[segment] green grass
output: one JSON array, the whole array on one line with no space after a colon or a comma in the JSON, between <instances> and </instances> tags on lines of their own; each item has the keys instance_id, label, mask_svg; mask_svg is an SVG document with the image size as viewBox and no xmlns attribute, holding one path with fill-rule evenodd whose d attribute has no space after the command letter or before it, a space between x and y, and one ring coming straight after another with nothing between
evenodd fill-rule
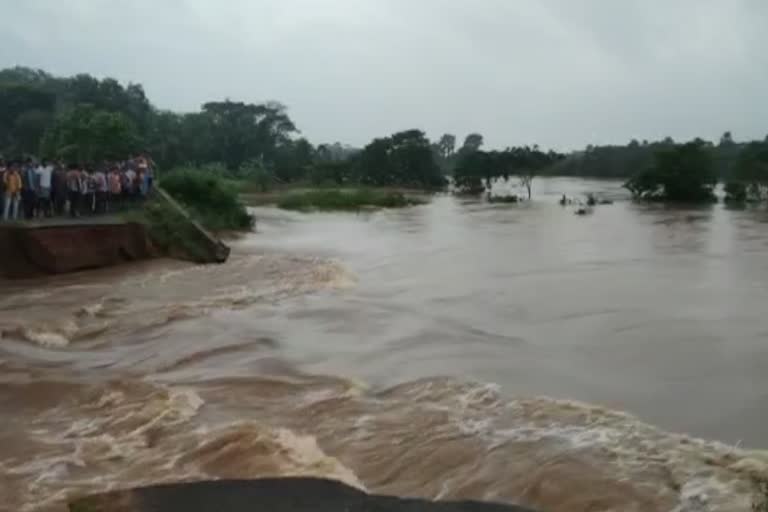
<instances>
[{"instance_id":1,"label":"green grass","mask_svg":"<svg viewBox=\"0 0 768 512\"><path fill-rule=\"evenodd\" d=\"M364 208L398 208L422 204L423 201L408 197L401 192L397 191L360 188L362 189L350 189L310 190L302 192L292 192L278 199L277 206L282 209L304 211L320 210L325 211L354 211Z\"/></svg>"}]
</instances>

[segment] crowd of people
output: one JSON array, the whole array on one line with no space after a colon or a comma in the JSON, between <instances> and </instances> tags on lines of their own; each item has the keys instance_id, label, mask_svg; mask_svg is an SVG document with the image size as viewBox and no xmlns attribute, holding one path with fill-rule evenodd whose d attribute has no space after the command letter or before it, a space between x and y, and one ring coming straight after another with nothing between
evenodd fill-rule
<instances>
[{"instance_id":1,"label":"crowd of people","mask_svg":"<svg viewBox=\"0 0 768 512\"><path fill-rule=\"evenodd\" d=\"M75 217L114 212L144 199L152 189L154 176L154 163L148 155L143 154L120 162L105 162L100 165L65 164L44 159L38 161L32 158L21 161L5 161L0 158L0 210L4 222L67 215Z\"/></svg>"}]
</instances>

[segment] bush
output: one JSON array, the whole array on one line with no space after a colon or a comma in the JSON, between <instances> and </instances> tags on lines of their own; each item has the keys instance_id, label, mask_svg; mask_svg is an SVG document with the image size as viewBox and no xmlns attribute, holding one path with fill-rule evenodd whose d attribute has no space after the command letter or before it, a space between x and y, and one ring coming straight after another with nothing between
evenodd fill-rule
<instances>
[{"instance_id":1,"label":"bush","mask_svg":"<svg viewBox=\"0 0 768 512\"><path fill-rule=\"evenodd\" d=\"M237 190L222 177L204 171L194 170L177 170L164 175L159 184L175 199L184 205L196 219L208 229L215 231L228 230L246 230L252 227L253 219L248 213L244 205L240 203Z\"/></svg>"},{"instance_id":2,"label":"bush","mask_svg":"<svg viewBox=\"0 0 768 512\"><path fill-rule=\"evenodd\" d=\"M336 189L332 190L315 190L299 193L292 193L279 200L277 206L283 209L307 211L308 210L355 210L365 207L396 208L421 204L421 201L410 198L399 192L366 189L342 190Z\"/></svg>"}]
</instances>

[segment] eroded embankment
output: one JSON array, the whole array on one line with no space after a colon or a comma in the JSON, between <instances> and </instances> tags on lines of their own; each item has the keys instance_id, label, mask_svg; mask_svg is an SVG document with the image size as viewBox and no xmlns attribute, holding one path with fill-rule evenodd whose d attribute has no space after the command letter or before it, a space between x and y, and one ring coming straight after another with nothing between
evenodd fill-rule
<instances>
[{"instance_id":1,"label":"eroded embankment","mask_svg":"<svg viewBox=\"0 0 768 512\"><path fill-rule=\"evenodd\" d=\"M24 278L50 274L58 274L87 269L111 266L128 261L134 261L153 257L157 254L142 225L137 223L112 223L110 224L91 224L39 226L0 226L0 275L9 278Z\"/></svg>"}]
</instances>

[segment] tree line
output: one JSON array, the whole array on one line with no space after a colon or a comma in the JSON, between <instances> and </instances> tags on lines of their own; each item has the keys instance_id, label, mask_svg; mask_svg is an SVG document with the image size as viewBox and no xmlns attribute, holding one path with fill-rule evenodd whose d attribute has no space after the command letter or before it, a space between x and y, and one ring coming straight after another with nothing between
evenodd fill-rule
<instances>
[{"instance_id":1,"label":"tree line","mask_svg":"<svg viewBox=\"0 0 768 512\"><path fill-rule=\"evenodd\" d=\"M649 200L686 201L694 202L715 200L715 186L722 181L725 185L726 201L737 202L760 202L768 200L768 138L763 141L755 141L737 146L730 138L729 134L725 135L717 147L700 139L678 145L670 145L654 153L652 163L632 176L625 185L636 197ZM725 149L732 153L724 169L723 156Z\"/></svg>"},{"instance_id":2,"label":"tree line","mask_svg":"<svg viewBox=\"0 0 768 512\"><path fill-rule=\"evenodd\" d=\"M756 199L766 196L768 140L737 143L727 131L717 144L699 139L680 145L670 138L653 142L632 140L625 146L591 146L567 155L542 150L536 145L485 151L482 134L469 133L459 147L456 135L446 134L432 142L422 130L406 130L375 139L361 149L339 143L314 145L303 137L284 105L277 102L249 103L228 100L205 102L197 112L178 113L153 107L140 84L122 84L111 78L99 79L87 74L59 78L41 70L19 67L0 70L0 156L17 159L29 155L71 162L97 162L122 159L137 153L148 152L162 169L184 166L202 167L268 184L298 182L442 188L452 181L459 191L477 193L490 188L493 180L517 178L530 195L531 180L537 175L608 177L629 179L627 185L637 195L645 198L688 196L678 190L690 190L689 177L695 190L720 180L726 181L732 198Z\"/></svg>"},{"instance_id":3,"label":"tree line","mask_svg":"<svg viewBox=\"0 0 768 512\"><path fill-rule=\"evenodd\" d=\"M454 173L461 188L477 188L478 179L487 183L493 178L540 167L550 158L536 148L511 148L503 152L482 152L483 136L476 133L469 134L460 148L456 148L456 136L447 133L433 143L422 130L411 129L376 138L360 149L338 143L314 145L303 137L284 105L274 102L255 104L228 100L207 102L197 112L179 113L159 109L152 105L140 84L124 85L111 78L99 79L87 74L59 78L41 70L17 67L0 70L0 119L0 155L6 158L20 158L31 155L70 162L96 162L119 159L140 152L148 152L162 169L184 166L203 167L244 177L288 183L300 181L316 183L442 188L448 184L448 176Z\"/></svg>"},{"instance_id":4,"label":"tree line","mask_svg":"<svg viewBox=\"0 0 768 512\"><path fill-rule=\"evenodd\" d=\"M30 155L81 162L93 162L108 159L123 159L126 155L144 150L150 152L157 163L166 168L187 164L200 165L212 162L220 162L233 171L251 159L273 163L284 160L287 152L295 159L308 152L308 142L291 136L298 133L284 106L275 102L254 105L229 100L205 103L198 112L180 114L155 108L148 100L141 84L123 85L111 78L100 80L86 73L64 78L55 77L41 70L17 67L0 71L0 118L7 120L0 125L0 152L7 157Z\"/></svg>"},{"instance_id":5,"label":"tree line","mask_svg":"<svg viewBox=\"0 0 768 512\"><path fill-rule=\"evenodd\" d=\"M602 178L630 178L654 165L656 155L687 143L677 143L670 136L658 141L640 141L633 139L626 145L589 145L583 150L571 152L566 158L547 169L545 174L561 176L582 176ZM711 154L713 170L719 178L725 180L729 179L736 169L736 165L743 150L754 142L736 142L731 132L726 131L717 142L696 138L691 141L704 148ZM756 142L768 142L767 136L765 140Z\"/></svg>"}]
</instances>

